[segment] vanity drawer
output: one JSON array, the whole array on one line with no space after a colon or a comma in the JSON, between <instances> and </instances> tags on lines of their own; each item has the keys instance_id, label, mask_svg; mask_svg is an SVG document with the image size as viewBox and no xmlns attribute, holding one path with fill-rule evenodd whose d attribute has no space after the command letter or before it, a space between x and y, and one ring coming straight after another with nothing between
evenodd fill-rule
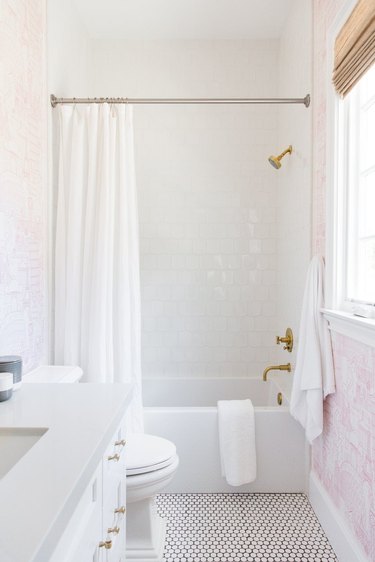
<instances>
[{"instance_id":1,"label":"vanity drawer","mask_svg":"<svg viewBox=\"0 0 375 562\"><path fill-rule=\"evenodd\" d=\"M120 425L114 434L107 448L103 457L103 506L109 505L111 509L111 517L113 514L113 510L117 508L125 505L126 461L126 441L124 435L124 431ZM120 491L118 491L120 482L123 484ZM104 513L104 520L106 520L106 516ZM108 512L107 517L110 517Z\"/></svg>"},{"instance_id":2,"label":"vanity drawer","mask_svg":"<svg viewBox=\"0 0 375 562\"><path fill-rule=\"evenodd\" d=\"M116 473L121 474L124 469L126 469L125 457L126 451L126 444L125 431L122 425L118 427L118 428L111 439L103 458L103 476L105 479L107 475Z\"/></svg>"}]
</instances>

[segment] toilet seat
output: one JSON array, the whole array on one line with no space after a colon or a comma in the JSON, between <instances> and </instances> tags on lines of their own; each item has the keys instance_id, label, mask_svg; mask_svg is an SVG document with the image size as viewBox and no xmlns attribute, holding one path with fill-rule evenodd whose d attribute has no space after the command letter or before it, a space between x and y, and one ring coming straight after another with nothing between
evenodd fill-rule
<instances>
[{"instance_id":1,"label":"toilet seat","mask_svg":"<svg viewBox=\"0 0 375 562\"><path fill-rule=\"evenodd\" d=\"M146 434L131 434L127 440L127 468L126 472L127 476L132 476L156 471L169 466L173 463L176 457L176 448L173 443L163 438Z\"/></svg>"}]
</instances>

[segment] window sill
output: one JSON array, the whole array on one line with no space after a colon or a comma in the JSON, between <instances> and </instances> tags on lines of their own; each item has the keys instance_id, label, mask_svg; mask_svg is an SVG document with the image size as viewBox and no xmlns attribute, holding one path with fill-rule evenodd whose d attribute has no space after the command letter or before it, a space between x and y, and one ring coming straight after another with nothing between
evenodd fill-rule
<instances>
[{"instance_id":1,"label":"window sill","mask_svg":"<svg viewBox=\"0 0 375 562\"><path fill-rule=\"evenodd\" d=\"M321 311L326 319L329 323L329 328L330 330L341 334L371 347L375 347L375 319L370 319L358 317L350 313L327 309L322 309Z\"/></svg>"}]
</instances>

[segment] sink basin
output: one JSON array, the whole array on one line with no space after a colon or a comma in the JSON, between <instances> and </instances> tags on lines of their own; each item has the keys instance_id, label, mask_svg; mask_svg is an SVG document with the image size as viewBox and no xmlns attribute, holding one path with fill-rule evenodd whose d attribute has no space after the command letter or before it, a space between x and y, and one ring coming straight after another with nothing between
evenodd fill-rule
<instances>
[{"instance_id":1,"label":"sink basin","mask_svg":"<svg viewBox=\"0 0 375 562\"><path fill-rule=\"evenodd\" d=\"M40 438L47 432L48 428L0 428L0 479L4 477L7 472L35 445Z\"/></svg>"}]
</instances>

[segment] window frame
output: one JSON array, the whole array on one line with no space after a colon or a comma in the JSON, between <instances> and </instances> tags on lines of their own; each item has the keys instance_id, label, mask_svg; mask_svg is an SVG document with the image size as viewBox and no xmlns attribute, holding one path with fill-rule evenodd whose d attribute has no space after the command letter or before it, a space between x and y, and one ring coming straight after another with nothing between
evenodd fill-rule
<instances>
[{"instance_id":1,"label":"window frame","mask_svg":"<svg viewBox=\"0 0 375 562\"><path fill-rule=\"evenodd\" d=\"M348 126L348 114L346 106L341 100L335 90L332 83L332 76L334 45L336 37L356 4L356 0L347 0L328 31L326 47L327 59L326 94L326 190L326 272L325 295L325 307L322 311L329 323L330 329L363 343L375 347L375 318L363 318L353 314L353 303L345 299L346 291L346 252L342 249L348 245L345 226L347 219L348 173L348 165L344 164L343 157L345 153L345 139L341 133L343 121ZM351 138L348 145L355 140Z\"/></svg>"}]
</instances>

